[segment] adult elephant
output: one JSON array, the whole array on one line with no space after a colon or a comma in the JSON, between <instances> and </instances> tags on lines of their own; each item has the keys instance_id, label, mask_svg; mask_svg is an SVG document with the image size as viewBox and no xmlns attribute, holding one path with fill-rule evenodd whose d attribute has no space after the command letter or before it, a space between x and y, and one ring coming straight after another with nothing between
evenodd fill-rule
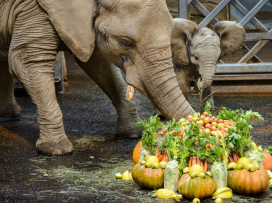
<instances>
[{"instance_id":1,"label":"adult elephant","mask_svg":"<svg viewBox=\"0 0 272 203\"><path fill-rule=\"evenodd\" d=\"M36 143L36 147L42 154L61 155L70 153L73 148L65 133L63 123L62 114L56 99L53 76L53 64L58 50L71 50L77 59L78 63L91 78L98 84L111 100L118 113L118 122L115 133L121 137L136 138L141 133L134 123L139 120L133 100L127 101L125 96L128 84L131 90L134 86L142 93L148 96L154 105L168 118L179 118L195 112L183 96L178 84L173 68L171 53L171 33L174 26L174 22L167 8L165 0L47 0L5 0L0 2L0 62L0 117L18 117L21 113L14 97L12 76L18 79L23 85L37 108L38 120L40 127L40 136ZM119 67L125 72L125 80Z\"/></svg>"},{"instance_id":2,"label":"adult elephant","mask_svg":"<svg viewBox=\"0 0 272 203\"><path fill-rule=\"evenodd\" d=\"M190 86L190 79L194 78L196 80L195 87L198 93L203 91L202 98L211 103L212 109L214 109L214 102L211 90L211 85L216 69L216 64L221 57L228 56L234 54L241 49L244 44L246 33L244 28L235 21L220 21L214 25L214 29L213 30L206 27L198 27L197 24L189 20L179 18L175 18L175 26L172 35L172 50L174 63L174 67L180 87L187 100L188 98Z\"/></svg>"}]
</instances>

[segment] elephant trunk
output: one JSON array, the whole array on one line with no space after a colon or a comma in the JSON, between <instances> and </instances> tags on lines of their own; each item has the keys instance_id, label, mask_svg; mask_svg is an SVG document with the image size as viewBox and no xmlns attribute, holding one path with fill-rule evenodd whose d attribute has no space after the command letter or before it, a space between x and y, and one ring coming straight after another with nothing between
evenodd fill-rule
<instances>
[{"instance_id":1,"label":"elephant trunk","mask_svg":"<svg viewBox=\"0 0 272 203\"><path fill-rule=\"evenodd\" d=\"M208 62L204 62L203 65L204 72L200 71L203 73L202 76L202 81L198 81L198 85L201 90L202 88L202 90L206 88L212 83L213 77L215 73L216 69L216 63L212 62L210 61L212 60L208 60Z\"/></svg>"},{"instance_id":2,"label":"elephant trunk","mask_svg":"<svg viewBox=\"0 0 272 203\"><path fill-rule=\"evenodd\" d=\"M195 112L182 93L175 75L172 62L171 49L167 47L162 49L155 49L143 52L140 56L136 63L137 71L141 79L142 83L147 95L148 95L152 102L161 113L169 119L175 118L177 120L190 114L193 115Z\"/></svg>"}]
</instances>

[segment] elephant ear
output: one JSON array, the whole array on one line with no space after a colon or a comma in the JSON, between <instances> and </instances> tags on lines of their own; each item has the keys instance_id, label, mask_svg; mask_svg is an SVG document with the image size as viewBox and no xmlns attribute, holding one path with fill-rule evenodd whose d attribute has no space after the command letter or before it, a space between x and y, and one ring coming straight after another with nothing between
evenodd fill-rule
<instances>
[{"instance_id":1,"label":"elephant ear","mask_svg":"<svg viewBox=\"0 0 272 203\"><path fill-rule=\"evenodd\" d=\"M221 45L221 57L226 56L228 56L236 53L244 44L246 36L246 33L244 28L236 22L234 21L220 21L214 25L214 31L218 33L220 37Z\"/></svg>"},{"instance_id":2,"label":"elephant ear","mask_svg":"<svg viewBox=\"0 0 272 203\"><path fill-rule=\"evenodd\" d=\"M171 42L172 56L175 61L183 65L188 65L189 63L189 59L187 53L187 49L186 45L187 37L191 35L197 27L197 24L191 21L185 19L179 18L175 18L174 21L175 21L175 25L173 30L172 33Z\"/></svg>"},{"instance_id":3,"label":"elephant ear","mask_svg":"<svg viewBox=\"0 0 272 203\"><path fill-rule=\"evenodd\" d=\"M48 14L51 22L61 38L64 42L75 55L79 59L84 62L87 62L92 54L95 44L95 35L93 25L93 21L94 15L96 11L96 0L37 0L39 4Z\"/></svg>"}]
</instances>

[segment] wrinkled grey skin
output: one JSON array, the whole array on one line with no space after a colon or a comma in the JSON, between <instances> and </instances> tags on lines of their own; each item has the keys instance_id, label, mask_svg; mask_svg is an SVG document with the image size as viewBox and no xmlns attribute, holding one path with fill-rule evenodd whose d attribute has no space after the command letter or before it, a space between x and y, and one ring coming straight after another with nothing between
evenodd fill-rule
<instances>
[{"instance_id":1,"label":"wrinkled grey skin","mask_svg":"<svg viewBox=\"0 0 272 203\"><path fill-rule=\"evenodd\" d=\"M136 112L135 101L126 101L126 94L127 84L132 85L149 97L153 104L168 118L178 119L195 112L182 94L174 73L171 54L171 34L174 27L174 22L167 8L165 0L60 0L1 0L0 6L0 117L17 117L21 114L20 109L15 100L13 92L13 81L11 75L20 81L30 96L37 108L38 120L40 128L40 136L36 144L37 149L42 153L52 155L61 155L70 153L73 148L65 133L63 123L62 114L56 99L53 76L53 64L58 51L70 49L77 58L78 63L84 70L101 88L111 100L118 113L118 121L115 133L121 137L136 138L141 134L141 130L135 126L135 122L140 120ZM125 79L120 69L125 73Z\"/></svg>"},{"instance_id":2,"label":"wrinkled grey skin","mask_svg":"<svg viewBox=\"0 0 272 203\"><path fill-rule=\"evenodd\" d=\"M216 23L213 30L206 27L199 27L193 22L188 20L176 18L175 20L176 24L171 37L177 38L178 35L183 42L183 46L176 46L176 42L172 40L172 50L174 62L174 67L180 87L184 95L188 99L190 84L190 79L196 80L195 87L198 94L202 90L202 98L210 102L212 106L212 110L214 110L214 102L211 87L212 80L216 70L216 65L220 57L232 55L238 51L243 46L245 39L245 29L236 22L227 21L223 21ZM184 27L191 27L185 31L184 33Z\"/></svg>"}]
</instances>

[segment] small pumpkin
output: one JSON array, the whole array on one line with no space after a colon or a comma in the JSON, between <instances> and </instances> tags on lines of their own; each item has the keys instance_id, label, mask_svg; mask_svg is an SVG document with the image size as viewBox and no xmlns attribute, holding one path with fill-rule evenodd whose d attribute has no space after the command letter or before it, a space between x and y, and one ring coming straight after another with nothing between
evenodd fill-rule
<instances>
[{"instance_id":1,"label":"small pumpkin","mask_svg":"<svg viewBox=\"0 0 272 203\"><path fill-rule=\"evenodd\" d=\"M262 152L264 155L264 160L262 161L263 163L263 167L265 170L269 170L272 171L272 157L268 152L264 151Z\"/></svg>"},{"instance_id":2,"label":"small pumpkin","mask_svg":"<svg viewBox=\"0 0 272 203\"><path fill-rule=\"evenodd\" d=\"M145 187L152 189L156 189L163 188L164 184L164 173L161 167L157 169L151 168L146 168L145 165L141 165L140 163L137 163L133 168L131 172L134 182L139 185Z\"/></svg>"},{"instance_id":3,"label":"small pumpkin","mask_svg":"<svg viewBox=\"0 0 272 203\"><path fill-rule=\"evenodd\" d=\"M138 163L140 158L140 154L142 146L142 142L140 140L135 147L133 153L133 158L134 164Z\"/></svg>"},{"instance_id":4,"label":"small pumpkin","mask_svg":"<svg viewBox=\"0 0 272 203\"><path fill-rule=\"evenodd\" d=\"M216 189L216 185L214 180L209 176L205 175L205 178L197 177L193 179L191 178L189 174L183 174L178 184L178 189L179 193L183 195L184 197L192 199L194 198L198 198L200 199L211 196L215 190Z\"/></svg>"},{"instance_id":5,"label":"small pumpkin","mask_svg":"<svg viewBox=\"0 0 272 203\"><path fill-rule=\"evenodd\" d=\"M228 186L236 192L240 194L247 195L252 195L260 193L265 191L265 190L268 185L269 178L267 172L262 168L259 169L253 172L251 172L245 169L239 170L234 170L228 173Z\"/></svg>"}]
</instances>

